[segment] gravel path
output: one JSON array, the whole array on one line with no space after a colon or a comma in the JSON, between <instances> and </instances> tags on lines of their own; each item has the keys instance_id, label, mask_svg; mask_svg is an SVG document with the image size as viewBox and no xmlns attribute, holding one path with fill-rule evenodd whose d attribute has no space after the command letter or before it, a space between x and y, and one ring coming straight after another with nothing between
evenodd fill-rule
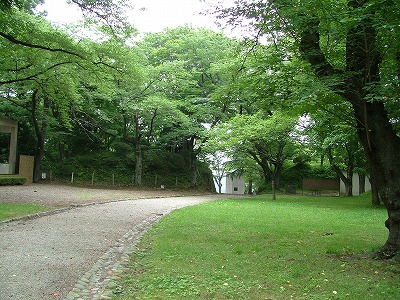
<instances>
[{"instance_id":1,"label":"gravel path","mask_svg":"<svg viewBox=\"0 0 400 300\"><path fill-rule=\"evenodd\" d=\"M32 185L12 186L0 186L0 203L34 203L44 205L53 208L67 207L73 205L78 205L94 203L103 203L111 200L138 199L194 195L194 191L178 191L155 189L128 189L118 188L112 189L81 187L68 185L50 184L30 184Z\"/></svg>"},{"instance_id":2,"label":"gravel path","mask_svg":"<svg viewBox=\"0 0 400 300\"><path fill-rule=\"evenodd\" d=\"M20 189L20 196L16 195L15 189L4 189L0 186L0 202L9 200L13 197L21 202L34 202L58 207L97 202L103 202L122 198L126 200L106 203L73 207L65 211L32 219L16 221L0 224L0 298L5 300L70 299L108 299L103 289L117 273L120 265L145 230L164 215L175 209L219 198L217 195L189 196L127 200L131 191L110 191L85 189L59 186L40 186L25 186ZM78 197L82 193L87 196ZM52 195L48 198L45 193Z\"/></svg>"}]
</instances>

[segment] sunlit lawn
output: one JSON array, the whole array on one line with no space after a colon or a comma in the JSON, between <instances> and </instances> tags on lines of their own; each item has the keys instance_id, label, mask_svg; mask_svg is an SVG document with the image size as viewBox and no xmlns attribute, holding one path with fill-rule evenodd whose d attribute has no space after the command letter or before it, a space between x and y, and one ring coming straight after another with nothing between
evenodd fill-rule
<instances>
[{"instance_id":1,"label":"sunlit lawn","mask_svg":"<svg viewBox=\"0 0 400 300\"><path fill-rule=\"evenodd\" d=\"M326 198L322 197L280 196L277 201L271 201L269 196L259 196L252 199L218 201L181 209L170 214L150 230L131 258L129 272L118 281L114 289L115 299L400 299L400 266L391 262L374 261L370 254L386 242L387 232L384 223L386 214L384 209L374 209L370 207L368 197L341 198L335 197Z\"/></svg>"},{"instance_id":2,"label":"sunlit lawn","mask_svg":"<svg viewBox=\"0 0 400 300\"><path fill-rule=\"evenodd\" d=\"M33 204L16 204L0 203L0 221L22 216L40 212L42 211L46 211L47 209L45 206Z\"/></svg>"}]
</instances>

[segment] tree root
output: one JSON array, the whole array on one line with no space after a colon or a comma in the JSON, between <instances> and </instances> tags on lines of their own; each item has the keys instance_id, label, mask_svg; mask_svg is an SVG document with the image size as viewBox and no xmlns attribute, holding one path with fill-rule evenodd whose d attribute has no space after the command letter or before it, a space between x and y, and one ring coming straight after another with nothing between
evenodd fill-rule
<instances>
[{"instance_id":1,"label":"tree root","mask_svg":"<svg viewBox=\"0 0 400 300\"><path fill-rule=\"evenodd\" d=\"M391 247L385 246L373 254L373 259L380 260L386 260L393 259L400 262L400 249L397 247Z\"/></svg>"}]
</instances>

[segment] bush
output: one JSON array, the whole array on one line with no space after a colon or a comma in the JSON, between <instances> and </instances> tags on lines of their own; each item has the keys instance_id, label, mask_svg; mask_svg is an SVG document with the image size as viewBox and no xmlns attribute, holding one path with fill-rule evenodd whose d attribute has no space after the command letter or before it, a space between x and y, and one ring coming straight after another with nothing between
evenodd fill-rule
<instances>
[{"instance_id":1,"label":"bush","mask_svg":"<svg viewBox=\"0 0 400 300\"><path fill-rule=\"evenodd\" d=\"M0 186L5 185L23 185L27 180L27 178L20 176L0 176Z\"/></svg>"}]
</instances>

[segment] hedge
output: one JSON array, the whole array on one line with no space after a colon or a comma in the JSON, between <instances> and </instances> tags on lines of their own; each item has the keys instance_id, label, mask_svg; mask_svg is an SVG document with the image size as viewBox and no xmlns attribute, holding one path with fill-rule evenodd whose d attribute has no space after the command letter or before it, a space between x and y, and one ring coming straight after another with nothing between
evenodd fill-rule
<instances>
[{"instance_id":1,"label":"hedge","mask_svg":"<svg viewBox=\"0 0 400 300\"><path fill-rule=\"evenodd\" d=\"M0 176L0 186L3 185L23 185L27 180L27 178L26 177L18 176Z\"/></svg>"}]
</instances>

